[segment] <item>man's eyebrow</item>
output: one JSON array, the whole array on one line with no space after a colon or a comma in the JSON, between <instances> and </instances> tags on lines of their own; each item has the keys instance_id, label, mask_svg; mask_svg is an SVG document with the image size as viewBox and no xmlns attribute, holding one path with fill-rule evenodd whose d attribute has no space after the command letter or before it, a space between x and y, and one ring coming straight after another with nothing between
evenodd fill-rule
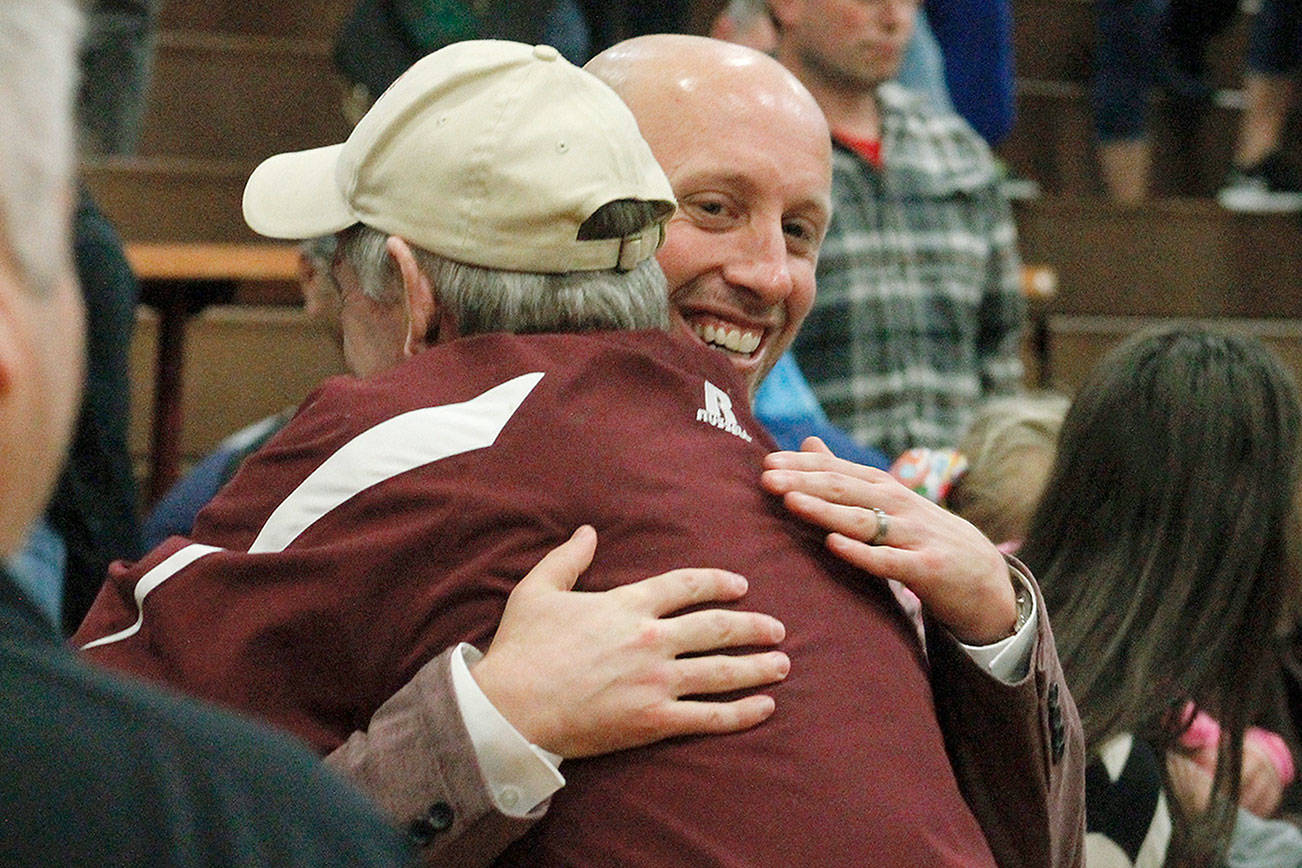
<instances>
[{"instance_id":1,"label":"man's eyebrow","mask_svg":"<svg viewBox=\"0 0 1302 868\"><path fill-rule=\"evenodd\" d=\"M703 170L690 173L678 179L674 185L676 190L681 187L693 188L684 192L694 192L697 187L717 186L750 192L762 190L764 185L743 172L723 170ZM826 214L830 214L830 192L823 196L811 196L802 198L783 210L790 211L801 211L816 210Z\"/></svg>"},{"instance_id":2,"label":"man's eyebrow","mask_svg":"<svg viewBox=\"0 0 1302 868\"><path fill-rule=\"evenodd\" d=\"M830 199L810 198L799 201L787 209L785 213L815 218L825 227L830 220L831 212L831 206Z\"/></svg>"},{"instance_id":3,"label":"man's eyebrow","mask_svg":"<svg viewBox=\"0 0 1302 868\"><path fill-rule=\"evenodd\" d=\"M698 171L694 171L679 179L677 186L689 186L694 188L704 186L716 186L752 190L760 186L743 173L732 171L722 171L703 169Z\"/></svg>"}]
</instances>

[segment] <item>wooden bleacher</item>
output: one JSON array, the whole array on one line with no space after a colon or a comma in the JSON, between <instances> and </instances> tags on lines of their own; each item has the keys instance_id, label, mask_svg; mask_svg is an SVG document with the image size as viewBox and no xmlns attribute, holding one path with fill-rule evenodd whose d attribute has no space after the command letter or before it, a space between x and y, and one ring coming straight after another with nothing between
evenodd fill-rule
<instances>
[{"instance_id":1,"label":"wooden bleacher","mask_svg":"<svg viewBox=\"0 0 1302 868\"><path fill-rule=\"evenodd\" d=\"M157 46L153 81L167 83L151 89L147 108L149 120L140 141L139 155L147 156L257 161L278 152L342 141L349 129L339 108L344 88L342 80L333 71L330 42L322 35L314 38L189 31L163 31Z\"/></svg>"},{"instance_id":2,"label":"wooden bleacher","mask_svg":"<svg viewBox=\"0 0 1302 868\"><path fill-rule=\"evenodd\" d=\"M1050 379L1068 392L1079 386L1088 372L1101 356L1126 337L1143 328L1170 322L1171 317L1140 317L1084 315L1060 315L1051 320L1053 349ZM1294 319L1280 320L1257 318L1218 318L1188 318L1190 322L1257 338L1277 353L1279 357L1297 376L1302 377L1302 321Z\"/></svg>"},{"instance_id":3,"label":"wooden bleacher","mask_svg":"<svg viewBox=\"0 0 1302 868\"><path fill-rule=\"evenodd\" d=\"M254 421L301 401L319 381L343 370L336 343L327 331L307 320L298 308L276 305L221 305L211 307L189 320L186 333L180 454L183 464L192 462L212 449L224 437ZM139 476L145 480L151 440L151 410L155 393L153 375L158 335L158 314L142 305L131 349L132 388L131 452L138 460Z\"/></svg>"},{"instance_id":4,"label":"wooden bleacher","mask_svg":"<svg viewBox=\"0 0 1302 868\"><path fill-rule=\"evenodd\" d=\"M1135 208L1122 207L1100 198L1052 197L1017 205L1017 216L1023 255L1029 261L1051 263L1059 275L1060 290L1054 301L1055 313L1146 316L1302 318L1302 222L1294 215L1248 216L1228 213L1210 199L1178 198L1157 200Z\"/></svg>"},{"instance_id":5,"label":"wooden bleacher","mask_svg":"<svg viewBox=\"0 0 1302 868\"><path fill-rule=\"evenodd\" d=\"M338 109L343 87L330 62L331 39L353 0L297 0L293 3L249 3L244 0L171 0L163 4L154 72L138 155L85 162L82 174L96 198L128 242L128 255L141 277L147 304L141 306L131 353L132 387L131 447L143 477L149 477L159 423L173 424L179 437L168 460L183 465L200 457L228 433L300 399L322 378L342 368L333 339L298 311L293 247L270 246L245 226L239 210L243 186L255 163L273 153L334 143L347 134L347 127ZM190 317L185 310L218 301ZM161 396L164 419L154 413Z\"/></svg>"},{"instance_id":6,"label":"wooden bleacher","mask_svg":"<svg viewBox=\"0 0 1302 868\"><path fill-rule=\"evenodd\" d=\"M329 40L352 7L352 0L303 0L251 3L246 0L168 0L163 6L160 17L161 29L165 32L184 31L290 37Z\"/></svg>"},{"instance_id":7,"label":"wooden bleacher","mask_svg":"<svg viewBox=\"0 0 1302 868\"><path fill-rule=\"evenodd\" d=\"M1017 125L1009 140L1001 144L1000 153L1023 174L1038 179L1048 193L1077 196L1098 194L1102 191L1092 137L1090 91L1093 69L1095 20L1093 0L1014 0L1014 38L1019 96ZM1192 130L1186 129L1160 92L1153 95L1151 126L1154 151L1154 189L1159 196L1206 196L1215 192L1228 166L1237 129L1241 81L1250 17L1242 12L1228 30L1216 38L1208 49L1211 82L1218 91L1216 104Z\"/></svg>"},{"instance_id":8,"label":"wooden bleacher","mask_svg":"<svg viewBox=\"0 0 1302 868\"><path fill-rule=\"evenodd\" d=\"M1120 207L1103 198L1092 134L1089 94L1095 33L1093 0L1013 0L1019 92L1019 121L999 152L1018 172L1042 183L1044 197L1015 205L1023 258L1052 266L1060 278L1058 295L1039 307L1049 383L1072 391L1092 364L1121 338L1141 327L1175 319L1202 320L1260 336L1276 349L1302 379L1302 223L1296 215L1248 216L1223 211L1211 198L1229 166L1239 123L1240 89L1250 16L1244 12L1210 47L1211 80L1218 91L1215 107L1190 131L1159 93L1155 95L1150 116L1154 151L1154 200L1132 208ZM1287 140L1293 159L1302 158L1302 125L1295 111Z\"/></svg>"}]
</instances>

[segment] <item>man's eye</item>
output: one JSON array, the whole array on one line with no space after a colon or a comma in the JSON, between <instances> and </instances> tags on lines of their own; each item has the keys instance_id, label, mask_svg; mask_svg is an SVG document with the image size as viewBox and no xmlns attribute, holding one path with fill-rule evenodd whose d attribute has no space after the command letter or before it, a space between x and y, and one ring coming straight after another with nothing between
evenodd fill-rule
<instances>
[{"instance_id":1,"label":"man's eye","mask_svg":"<svg viewBox=\"0 0 1302 868\"><path fill-rule=\"evenodd\" d=\"M808 223L803 221L789 221L784 224L784 233L796 244L809 247L817 244L818 235L816 229Z\"/></svg>"}]
</instances>

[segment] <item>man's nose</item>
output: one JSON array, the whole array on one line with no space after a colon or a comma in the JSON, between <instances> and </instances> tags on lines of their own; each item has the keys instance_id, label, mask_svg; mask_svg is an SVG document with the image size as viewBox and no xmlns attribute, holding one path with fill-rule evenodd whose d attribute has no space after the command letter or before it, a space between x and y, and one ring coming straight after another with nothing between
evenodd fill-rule
<instances>
[{"instance_id":1,"label":"man's nose","mask_svg":"<svg viewBox=\"0 0 1302 868\"><path fill-rule=\"evenodd\" d=\"M782 304L790 294L793 288L786 237L780 224L770 227L756 227L749 235L746 242L739 246L725 271L725 277L729 283L749 290L766 305Z\"/></svg>"}]
</instances>

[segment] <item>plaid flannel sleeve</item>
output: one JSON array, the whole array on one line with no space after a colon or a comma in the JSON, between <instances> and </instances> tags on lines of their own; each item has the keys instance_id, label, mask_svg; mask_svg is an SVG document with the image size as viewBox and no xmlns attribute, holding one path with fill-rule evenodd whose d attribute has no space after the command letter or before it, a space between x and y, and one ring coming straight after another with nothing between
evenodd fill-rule
<instances>
[{"instance_id":1,"label":"plaid flannel sleeve","mask_svg":"<svg viewBox=\"0 0 1302 868\"><path fill-rule=\"evenodd\" d=\"M982 390L986 394L1012 392L1023 382L1022 340L1026 322L1026 300L1021 287L1021 264L1017 246L1016 231L1008 201L995 184L988 193L990 221L988 236L991 240L981 307L977 351L979 359Z\"/></svg>"}]
</instances>

